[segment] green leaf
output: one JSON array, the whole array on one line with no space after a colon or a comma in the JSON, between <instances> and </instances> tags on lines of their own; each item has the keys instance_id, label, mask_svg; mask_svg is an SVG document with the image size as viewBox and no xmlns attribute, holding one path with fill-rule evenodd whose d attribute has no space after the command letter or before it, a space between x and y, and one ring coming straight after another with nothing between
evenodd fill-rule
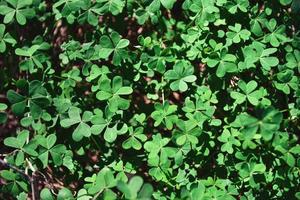
<instances>
[{"instance_id":1,"label":"green leaf","mask_svg":"<svg viewBox=\"0 0 300 200\"><path fill-rule=\"evenodd\" d=\"M25 100L25 97L19 94L12 90L9 90L7 93L7 97L9 101L13 104L21 102Z\"/></svg>"},{"instance_id":2,"label":"green leaf","mask_svg":"<svg viewBox=\"0 0 300 200\"><path fill-rule=\"evenodd\" d=\"M128 184L122 183L124 182L119 182L117 186L120 191L124 194L125 194L125 198L130 199L136 199L138 195L138 192L141 188L143 184L143 180L142 178L138 176L133 176L135 177L131 178Z\"/></svg>"},{"instance_id":3,"label":"green leaf","mask_svg":"<svg viewBox=\"0 0 300 200\"><path fill-rule=\"evenodd\" d=\"M117 137L118 131L117 133L117 128L116 126L118 125L116 125L112 128L107 128L104 134L104 138L107 142L111 143L115 141Z\"/></svg>"},{"instance_id":4,"label":"green leaf","mask_svg":"<svg viewBox=\"0 0 300 200\"><path fill-rule=\"evenodd\" d=\"M291 0L279 0L281 4L285 6L291 3L293 1Z\"/></svg>"},{"instance_id":5,"label":"green leaf","mask_svg":"<svg viewBox=\"0 0 300 200\"><path fill-rule=\"evenodd\" d=\"M48 188L44 188L44 190L43 188L40 194L40 196L41 200L54 200L54 199L49 189Z\"/></svg>"},{"instance_id":6,"label":"green leaf","mask_svg":"<svg viewBox=\"0 0 300 200\"><path fill-rule=\"evenodd\" d=\"M186 91L188 88L188 87L187 83L191 83L195 81L197 79L195 75L193 75L194 70L190 64L186 61L178 61L174 66L173 70L170 70L165 73L165 78L168 80L174 80L176 81L172 82L170 86L173 91L177 91L178 90L182 92Z\"/></svg>"},{"instance_id":7,"label":"green leaf","mask_svg":"<svg viewBox=\"0 0 300 200\"><path fill-rule=\"evenodd\" d=\"M63 189L60 189L57 196L57 200L73 200L74 198L71 191L70 190L66 188L61 188Z\"/></svg>"},{"instance_id":8,"label":"green leaf","mask_svg":"<svg viewBox=\"0 0 300 200\"><path fill-rule=\"evenodd\" d=\"M7 146L15 148L20 149L25 145L26 141L29 136L29 132L27 131L23 131L19 133L16 138L14 137L9 137L5 138L4 143Z\"/></svg>"},{"instance_id":9,"label":"green leaf","mask_svg":"<svg viewBox=\"0 0 300 200\"><path fill-rule=\"evenodd\" d=\"M20 12L16 12L16 18L17 22L21 25L25 25L26 23L26 17Z\"/></svg>"},{"instance_id":10,"label":"green leaf","mask_svg":"<svg viewBox=\"0 0 300 200\"><path fill-rule=\"evenodd\" d=\"M90 126L83 122L81 122L74 131L72 135L73 140L77 142L81 140L82 140L83 137L89 137L91 135L91 131Z\"/></svg>"},{"instance_id":11,"label":"green leaf","mask_svg":"<svg viewBox=\"0 0 300 200\"><path fill-rule=\"evenodd\" d=\"M78 123L81 122L80 111L80 109L76 107L71 107L68 112L68 114L70 118L64 119L60 121L62 122L60 122L62 127L68 127Z\"/></svg>"},{"instance_id":12,"label":"green leaf","mask_svg":"<svg viewBox=\"0 0 300 200\"><path fill-rule=\"evenodd\" d=\"M3 111L7 109L7 105L3 103L0 103L0 111Z\"/></svg>"},{"instance_id":13,"label":"green leaf","mask_svg":"<svg viewBox=\"0 0 300 200\"><path fill-rule=\"evenodd\" d=\"M176 1L177 0L160 0L161 4L167 9L172 9L173 6Z\"/></svg>"},{"instance_id":14,"label":"green leaf","mask_svg":"<svg viewBox=\"0 0 300 200\"><path fill-rule=\"evenodd\" d=\"M116 48L120 48L119 49L127 47L129 44L129 40L125 39L121 39L116 46Z\"/></svg>"},{"instance_id":15,"label":"green leaf","mask_svg":"<svg viewBox=\"0 0 300 200\"><path fill-rule=\"evenodd\" d=\"M117 111L119 109L126 110L129 106L129 101L119 96L124 95L128 95L132 93L133 91L131 87L123 87L122 84L122 77L118 76L117 76L113 78L112 85L110 85L110 80L106 79L102 80L100 84L100 91L96 93L96 98L102 101L104 100L108 100L109 109L113 112Z\"/></svg>"},{"instance_id":16,"label":"green leaf","mask_svg":"<svg viewBox=\"0 0 300 200\"><path fill-rule=\"evenodd\" d=\"M122 87L114 94L119 95L128 95L132 93L133 91L131 87Z\"/></svg>"},{"instance_id":17,"label":"green leaf","mask_svg":"<svg viewBox=\"0 0 300 200\"><path fill-rule=\"evenodd\" d=\"M286 162L290 167L294 167L295 166L295 162L296 162L294 157L291 153L287 153L284 157L285 157Z\"/></svg>"}]
</instances>

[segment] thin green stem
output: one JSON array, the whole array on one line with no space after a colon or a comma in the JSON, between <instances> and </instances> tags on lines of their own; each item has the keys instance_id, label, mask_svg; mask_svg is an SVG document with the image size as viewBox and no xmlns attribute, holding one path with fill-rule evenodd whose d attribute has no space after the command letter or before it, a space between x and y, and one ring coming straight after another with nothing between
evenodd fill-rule
<instances>
[{"instance_id":1,"label":"thin green stem","mask_svg":"<svg viewBox=\"0 0 300 200\"><path fill-rule=\"evenodd\" d=\"M98 149L99 150L101 151L101 147L95 139L94 136L92 136L90 137L92 141L93 141L95 145Z\"/></svg>"},{"instance_id":2,"label":"thin green stem","mask_svg":"<svg viewBox=\"0 0 300 200\"><path fill-rule=\"evenodd\" d=\"M164 105L165 101L164 90L163 86L161 90L163 91L161 91L162 93L162 101ZM164 81L163 75L161 78L161 83L165 82Z\"/></svg>"}]
</instances>

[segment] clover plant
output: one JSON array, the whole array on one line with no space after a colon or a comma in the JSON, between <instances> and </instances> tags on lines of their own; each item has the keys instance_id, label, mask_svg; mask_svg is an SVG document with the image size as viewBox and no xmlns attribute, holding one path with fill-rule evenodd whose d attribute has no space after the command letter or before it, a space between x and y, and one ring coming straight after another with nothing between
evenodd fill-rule
<instances>
[{"instance_id":1,"label":"clover plant","mask_svg":"<svg viewBox=\"0 0 300 200\"><path fill-rule=\"evenodd\" d=\"M209 200L300 199L300 78L300 0L90 0L0 0L0 199L35 200L126 200Z\"/></svg>"}]
</instances>

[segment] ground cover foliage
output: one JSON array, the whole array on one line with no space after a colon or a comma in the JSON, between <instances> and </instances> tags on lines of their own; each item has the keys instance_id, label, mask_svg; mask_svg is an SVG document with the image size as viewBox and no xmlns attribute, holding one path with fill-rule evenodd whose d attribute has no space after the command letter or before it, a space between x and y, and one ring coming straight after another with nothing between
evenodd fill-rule
<instances>
[{"instance_id":1,"label":"ground cover foliage","mask_svg":"<svg viewBox=\"0 0 300 200\"><path fill-rule=\"evenodd\" d=\"M153 199L219 200L290 199L300 199L299 187L300 159L299 131L300 99L299 77L300 69L300 49L299 18L300 2L295 0L130 0L0 0L0 99L1 175L0 198L5 199L77 199L81 200L98 199L136 199L140 200Z\"/></svg>"}]
</instances>

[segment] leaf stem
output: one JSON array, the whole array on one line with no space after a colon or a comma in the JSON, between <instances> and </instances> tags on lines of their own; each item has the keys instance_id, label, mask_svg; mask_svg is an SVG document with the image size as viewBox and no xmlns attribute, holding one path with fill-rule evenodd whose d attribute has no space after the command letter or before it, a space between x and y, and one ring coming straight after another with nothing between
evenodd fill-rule
<instances>
[{"instance_id":1,"label":"leaf stem","mask_svg":"<svg viewBox=\"0 0 300 200\"><path fill-rule=\"evenodd\" d=\"M164 105L165 101L164 90L163 85L161 91L162 89L161 93L162 91L162 101ZM161 83L165 82L164 81L163 75L161 78Z\"/></svg>"},{"instance_id":2,"label":"leaf stem","mask_svg":"<svg viewBox=\"0 0 300 200\"><path fill-rule=\"evenodd\" d=\"M101 151L101 148L97 141L95 140L94 136L92 136L90 137L92 141L93 141L95 145L98 149L99 150Z\"/></svg>"},{"instance_id":3,"label":"leaf stem","mask_svg":"<svg viewBox=\"0 0 300 200\"><path fill-rule=\"evenodd\" d=\"M101 189L92 199L92 200L96 200L98 197L103 191L103 189Z\"/></svg>"}]
</instances>

